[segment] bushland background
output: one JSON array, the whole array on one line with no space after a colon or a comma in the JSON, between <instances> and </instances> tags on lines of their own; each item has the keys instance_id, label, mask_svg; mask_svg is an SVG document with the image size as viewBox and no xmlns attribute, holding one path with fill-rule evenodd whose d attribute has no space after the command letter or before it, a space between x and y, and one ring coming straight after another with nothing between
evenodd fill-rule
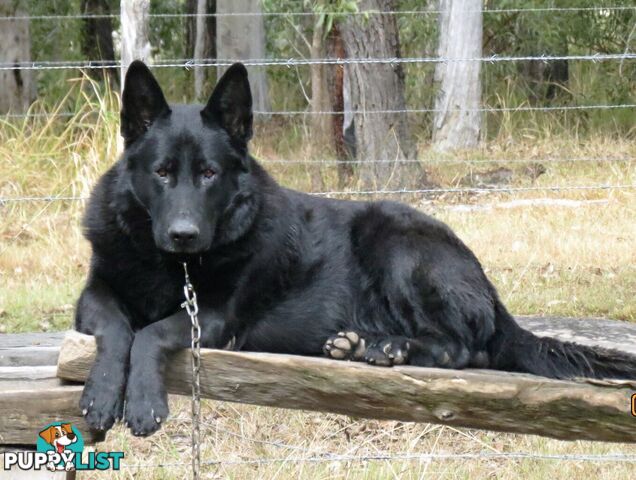
<instances>
[{"instance_id":1,"label":"bushland background","mask_svg":"<svg viewBox=\"0 0 636 480\"><path fill-rule=\"evenodd\" d=\"M636 6L629 0L536 1L292 0L235 1L223 0L154 1L56 0L48 2L0 0L0 332L64 330L72 326L74 303L85 279L90 251L79 226L85 200L96 179L116 160L121 148L118 119L121 53L130 43L121 24L132 25L141 38L130 51L151 63L168 99L175 102L205 101L224 66L231 60L247 61L255 94L256 132L251 149L283 185L320 194L362 200L389 198L404 201L449 223L476 253L512 311L517 314L602 317L636 322L636 248L635 89ZM561 442L542 438L235 405L205 402L205 459L221 461L206 470L210 478L519 478L629 478L634 463L584 460L585 454L636 453L635 447L587 442ZM173 399L175 419L149 440L135 439L120 428L108 434L109 448L127 451L127 463L187 465L123 470L120 477L171 478L187 473L188 439L187 402ZM581 459L455 458L451 454L520 452L579 455ZM451 453L444 461L416 457L425 453ZM134 7L130 18L120 16L126 6ZM345 455L356 459L329 460L328 455ZM322 458L316 462L298 461L306 457Z\"/></svg>"}]
</instances>

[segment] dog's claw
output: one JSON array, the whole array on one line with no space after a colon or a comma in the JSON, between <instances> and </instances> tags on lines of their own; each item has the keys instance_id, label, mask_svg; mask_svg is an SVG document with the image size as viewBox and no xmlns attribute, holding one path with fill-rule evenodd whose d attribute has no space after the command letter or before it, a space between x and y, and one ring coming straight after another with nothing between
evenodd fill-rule
<instances>
[{"instance_id":1,"label":"dog's claw","mask_svg":"<svg viewBox=\"0 0 636 480\"><path fill-rule=\"evenodd\" d=\"M155 417L155 421L159 424L160 424L162 420L161 417Z\"/></svg>"},{"instance_id":2,"label":"dog's claw","mask_svg":"<svg viewBox=\"0 0 636 480\"><path fill-rule=\"evenodd\" d=\"M84 408L82 411L82 415L85 416L87 415L88 411L88 409Z\"/></svg>"}]
</instances>

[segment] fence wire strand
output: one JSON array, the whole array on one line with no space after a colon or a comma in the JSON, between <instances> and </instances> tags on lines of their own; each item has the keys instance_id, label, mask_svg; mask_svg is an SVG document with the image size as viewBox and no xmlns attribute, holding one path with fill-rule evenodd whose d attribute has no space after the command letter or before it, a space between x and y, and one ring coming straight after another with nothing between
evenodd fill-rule
<instances>
[{"instance_id":1,"label":"fence wire strand","mask_svg":"<svg viewBox=\"0 0 636 480\"><path fill-rule=\"evenodd\" d=\"M629 190L636 189L636 184L606 184L604 185L581 185L547 186L507 187L444 188L373 190L342 190L307 192L311 195L328 197L335 196L363 196L433 194L481 194L527 192L548 191L573 191L608 190ZM88 196L62 196L47 195L43 196L28 196L0 197L0 206L12 203L31 202L81 201L89 200Z\"/></svg>"},{"instance_id":2,"label":"fence wire strand","mask_svg":"<svg viewBox=\"0 0 636 480\"><path fill-rule=\"evenodd\" d=\"M484 113L547 112L593 110L610 110L636 108L636 104L621 104L607 105L600 104L594 105L552 106L541 107L524 105L509 107L452 108L443 109L429 108L417 108L368 110L364 109L339 111L335 110L318 111L304 110L274 110L270 111L254 110L253 115L258 116L298 116L343 115L383 115L404 113L409 114L416 114L446 112L479 112ZM3 114L0 117L8 118L53 118L57 117L66 118L72 117L77 114L73 112L40 112L36 113L12 114ZM110 114L119 114L114 111L106 111Z\"/></svg>"},{"instance_id":3,"label":"fence wire strand","mask_svg":"<svg viewBox=\"0 0 636 480\"><path fill-rule=\"evenodd\" d=\"M494 55L483 57L403 57L381 58L332 58L298 59L294 58L284 59L277 58L267 59L205 59L195 60L186 58L159 60L150 64L154 68L174 68L221 67L229 66L236 62L240 62L247 66L256 67L262 67L285 66L291 68L299 66L325 65L380 64L387 65L429 63L479 62L488 63L531 61L547 62L554 61L590 61L595 62L615 60L627 60L636 59L636 53L625 52L612 54L598 53L583 55L550 55L528 56L506 56ZM55 60L51 61L41 61L0 63L0 70L54 70L77 69L120 69L122 65L120 61L102 60L74 61L65 60Z\"/></svg>"},{"instance_id":4,"label":"fence wire strand","mask_svg":"<svg viewBox=\"0 0 636 480\"><path fill-rule=\"evenodd\" d=\"M495 459L514 460L561 461L588 462L613 462L636 463L636 455L622 454L546 454L526 452L481 452L477 453L402 453L386 454L382 453L367 455L339 455L327 454L323 456L293 457L282 457L230 460L210 460L201 462L201 466L242 465L264 465L278 463L310 463L388 461L423 461L444 460L448 461L459 460L491 460ZM152 464L143 463L122 465L126 469L187 467L190 463L180 462L168 462Z\"/></svg>"},{"instance_id":5,"label":"fence wire strand","mask_svg":"<svg viewBox=\"0 0 636 480\"><path fill-rule=\"evenodd\" d=\"M606 7L548 7L526 8L501 8L474 10L461 10L460 13L472 13L481 12L485 14L530 13L564 13L593 12L602 15L606 15L611 12L631 11L636 10L636 6L608 6ZM298 17L317 16L316 12L298 12L265 11L261 12L230 12L208 13L201 14L197 13L148 13L149 18L170 18L225 17ZM0 16L0 21L23 21L36 20L40 21L55 20L77 20L108 19L119 20L120 14L70 14L68 15L34 15ZM381 15L436 15L443 12L438 9L413 9L411 10L364 10L349 12L326 11L319 14L339 16L349 15L356 16Z\"/></svg>"}]
</instances>

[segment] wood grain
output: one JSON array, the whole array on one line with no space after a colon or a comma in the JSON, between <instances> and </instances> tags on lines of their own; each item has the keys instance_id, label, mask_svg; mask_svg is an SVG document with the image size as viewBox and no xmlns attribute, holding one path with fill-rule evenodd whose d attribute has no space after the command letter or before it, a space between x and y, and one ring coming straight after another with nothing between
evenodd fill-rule
<instances>
[{"instance_id":1,"label":"wood grain","mask_svg":"<svg viewBox=\"0 0 636 480\"><path fill-rule=\"evenodd\" d=\"M481 370L462 370L432 369L406 366L390 368L374 367L363 364L308 357L203 349L201 365L201 391L204 398L277 407L331 412L369 418L438 423L447 425L540 435L567 440L583 439L622 442L636 442L636 421L630 412L630 397L636 390L636 385L629 382L611 381L558 381L530 375ZM64 341L58 363L58 377L82 382L86 377L95 356L95 343L92 337L69 331ZM185 350L174 355L168 363L165 376L167 388L172 393L189 395L191 375L189 350Z\"/></svg>"},{"instance_id":2,"label":"wood grain","mask_svg":"<svg viewBox=\"0 0 636 480\"><path fill-rule=\"evenodd\" d=\"M86 444L90 444L103 440L104 435L90 431L78 407L83 385L69 385L54 377L55 371L49 378L41 377L37 379L23 380L0 380L0 445L35 445L39 431L51 422L60 421L70 422L79 429Z\"/></svg>"}]
</instances>

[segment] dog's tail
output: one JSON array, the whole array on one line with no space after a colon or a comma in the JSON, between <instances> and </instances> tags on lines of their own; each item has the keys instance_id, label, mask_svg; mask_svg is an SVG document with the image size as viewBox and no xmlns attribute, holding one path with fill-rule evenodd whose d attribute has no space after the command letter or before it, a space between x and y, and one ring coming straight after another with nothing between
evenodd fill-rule
<instances>
[{"instance_id":1,"label":"dog's tail","mask_svg":"<svg viewBox=\"0 0 636 480\"><path fill-rule=\"evenodd\" d=\"M597 378L636 379L636 356L615 350L598 347L590 347L546 337L539 337L519 326L500 301L497 300L496 312L497 318L497 328L489 349L492 368L508 371L524 372L559 379L580 377Z\"/></svg>"}]
</instances>

